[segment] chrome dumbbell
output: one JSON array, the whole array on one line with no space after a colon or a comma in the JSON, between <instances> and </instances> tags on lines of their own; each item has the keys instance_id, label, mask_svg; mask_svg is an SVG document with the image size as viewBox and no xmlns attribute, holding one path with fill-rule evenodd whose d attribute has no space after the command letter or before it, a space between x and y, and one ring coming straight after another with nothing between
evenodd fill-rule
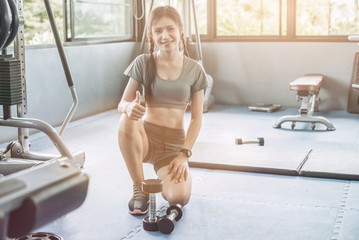
<instances>
[{"instance_id":1,"label":"chrome dumbbell","mask_svg":"<svg viewBox=\"0 0 359 240\"><path fill-rule=\"evenodd\" d=\"M148 179L143 182L142 186L142 190L147 193L149 193L149 216L145 217L143 220L143 228L148 231L157 231L158 229L157 225L159 217L156 214L156 193L162 192L162 187L163 183L162 180L158 179Z\"/></svg>"}]
</instances>

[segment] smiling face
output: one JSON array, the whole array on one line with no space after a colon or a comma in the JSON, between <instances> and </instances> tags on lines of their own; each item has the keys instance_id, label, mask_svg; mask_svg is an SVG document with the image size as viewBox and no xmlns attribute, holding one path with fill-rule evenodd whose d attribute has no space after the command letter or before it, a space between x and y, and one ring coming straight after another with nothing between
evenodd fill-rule
<instances>
[{"instance_id":1,"label":"smiling face","mask_svg":"<svg viewBox=\"0 0 359 240\"><path fill-rule=\"evenodd\" d=\"M180 15L176 9L172 7L168 6L163 6L157 8L153 10L149 16L147 24L147 36L149 44L149 49L152 54L153 50L154 52L155 44L160 51L179 51L180 41L184 44L185 38L184 40L183 26Z\"/></svg>"},{"instance_id":2,"label":"smiling face","mask_svg":"<svg viewBox=\"0 0 359 240\"><path fill-rule=\"evenodd\" d=\"M174 50L178 51L181 38L180 31L176 23L170 18L166 17L162 17L152 25L152 34L154 41L156 45L159 49L161 51L169 51Z\"/></svg>"}]
</instances>

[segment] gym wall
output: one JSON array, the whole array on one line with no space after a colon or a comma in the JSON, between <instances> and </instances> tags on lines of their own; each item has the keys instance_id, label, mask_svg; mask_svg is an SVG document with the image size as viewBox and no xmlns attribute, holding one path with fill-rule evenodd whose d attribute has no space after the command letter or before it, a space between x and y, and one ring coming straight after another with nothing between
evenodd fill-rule
<instances>
[{"instance_id":1,"label":"gym wall","mask_svg":"<svg viewBox=\"0 0 359 240\"><path fill-rule=\"evenodd\" d=\"M320 110L346 110L354 60L355 52L359 51L357 43L331 42L219 42L202 42L204 65L206 71L214 78L213 94L217 103L232 105L248 106L257 102L282 104L284 107L299 108L300 104L296 100L296 91L289 91L289 83L302 75L312 73L321 73L325 78L320 93L321 102L319 106Z\"/></svg>"},{"instance_id":2,"label":"gym wall","mask_svg":"<svg viewBox=\"0 0 359 240\"><path fill-rule=\"evenodd\" d=\"M124 43L72 46L65 47L65 51L79 100L78 106L73 119L77 119L115 108L120 100L123 91L128 79L123 74L130 61L134 58L135 52L135 43L129 42ZM37 48L32 46L26 47L25 58L28 107L28 112L27 117L40 119L54 126L60 126L65 118L72 105L72 96L67 84L65 76L57 50L55 46L47 48ZM17 138L17 128L0 127L0 143L9 141ZM12 110L12 116L16 116L16 109L13 105ZM1 106L0 115L3 114Z\"/></svg>"}]
</instances>

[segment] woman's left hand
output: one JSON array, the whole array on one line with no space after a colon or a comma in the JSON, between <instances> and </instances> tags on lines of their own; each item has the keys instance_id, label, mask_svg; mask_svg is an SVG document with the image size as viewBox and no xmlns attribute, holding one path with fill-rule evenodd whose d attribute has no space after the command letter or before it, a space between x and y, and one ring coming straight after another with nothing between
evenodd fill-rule
<instances>
[{"instance_id":1,"label":"woman's left hand","mask_svg":"<svg viewBox=\"0 0 359 240\"><path fill-rule=\"evenodd\" d=\"M170 164L168 168L168 173L170 176L170 180L173 181L174 179L175 183L178 183L182 181L182 179L187 182L187 179L189 171L189 167L187 157L183 156L180 156L183 154L180 154L180 155L173 159Z\"/></svg>"}]
</instances>

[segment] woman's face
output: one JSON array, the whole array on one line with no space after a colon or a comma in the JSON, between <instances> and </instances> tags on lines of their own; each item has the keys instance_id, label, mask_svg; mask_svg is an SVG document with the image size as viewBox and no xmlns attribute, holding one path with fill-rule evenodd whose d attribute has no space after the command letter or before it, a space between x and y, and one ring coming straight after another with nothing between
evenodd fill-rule
<instances>
[{"instance_id":1,"label":"woman's face","mask_svg":"<svg viewBox=\"0 0 359 240\"><path fill-rule=\"evenodd\" d=\"M179 29L176 23L170 18L166 17L162 17L162 18L155 22L152 27L152 35L156 45L159 49L161 51L170 51L174 50L179 51L180 33Z\"/></svg>"}]
</instances>

